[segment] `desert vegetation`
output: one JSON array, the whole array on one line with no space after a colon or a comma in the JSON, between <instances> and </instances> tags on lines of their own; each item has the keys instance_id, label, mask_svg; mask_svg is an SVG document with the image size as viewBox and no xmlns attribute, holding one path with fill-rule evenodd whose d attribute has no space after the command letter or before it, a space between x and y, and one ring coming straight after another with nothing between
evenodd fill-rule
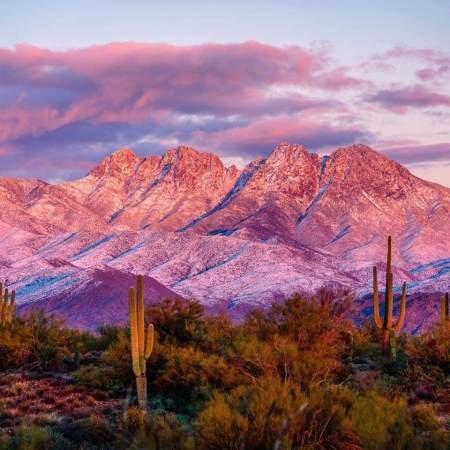
<instances>
[{"instance_id":1,"label":"desert vegetation","mask_svg":"<svg viewBox=\"0 0 450 450\"><path fill-rule=\"evenodd\" d=\"M147 343L155 336L151 358L139 351L139 335L145 330L106 326L94 334L67 329L59 319L35 312L23 317L15 317L0 329L0 449L86 449L90 448L208 449L448 449L450 444L450 323L444 305L442 320L423 336L398 335L395 359L380 346L383 334L371 320L357 329L347 317L352 295L349 291L322 289L312 296L298 294L265 310L253 310L241 324L234 324L224 315L206 316L202 305L194 301L168 300L148 307L143 318L138 315L140 293L130 293L132 327L143 320L147 326ZM142 408L142 396L135 384L137 368L139 378L145 370L148 378L148 403Z\"/></svg>"}]
</instances>

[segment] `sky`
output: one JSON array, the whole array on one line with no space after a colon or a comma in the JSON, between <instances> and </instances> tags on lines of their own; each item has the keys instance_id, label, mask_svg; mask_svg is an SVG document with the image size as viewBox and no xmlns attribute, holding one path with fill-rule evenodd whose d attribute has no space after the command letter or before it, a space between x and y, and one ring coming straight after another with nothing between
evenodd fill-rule
<instances>
[{"instance_id":1,"label":"sky","mask_svg":"<svg viewBox=\"0 0 450 450\"><path fill-rule=\"evenodd\" d=\"M141 156L163 153L167 148L182 144L219 154L225 163L242 166L257 156L266 156L278 142L300 143L321 155L356 142L365 143L407 166L416 176L450 186L450 4L449 0L396 0L246 1L107 1L103 0L53 1L1 0L0 5L0 176L36 177L55 182L81 177L106 155L119 148L128 146Z\"/></svg>"}]
</instances>

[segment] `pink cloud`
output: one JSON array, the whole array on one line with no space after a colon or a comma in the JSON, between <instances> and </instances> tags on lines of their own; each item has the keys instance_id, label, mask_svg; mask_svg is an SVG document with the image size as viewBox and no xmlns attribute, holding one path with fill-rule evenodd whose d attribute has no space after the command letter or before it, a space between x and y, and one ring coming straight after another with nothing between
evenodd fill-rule
<instances>
[{"instance_id":1,"label":"pink cloud","mask_svg":"<svg viewBox=\"0 0 450 450\"><path fill-rule=\"evenodd\" d=\"M412 87L388 89L381 90L367 98L369 102L376 103L396 113L404 114L409 107L423 108L441 106L450 107L450 96L434 92L429 90L423 86L417 85Z\"/></svg>"},{"instance_id":2,"label":"pink cloud","mask_svg":"<svg viewBox=\"0 0 450 450\"><path fill-rule=\"evenodd\" d=\"M372 139L361 117L370 109L370 114L380 114L379 105L404 114L408 109L449 105L449 96L421 86L382 89L373 75L376 71L390 70L392 60L406 55L427 63L418 76L425 80L435 78L434 71L444 71L446 62L445 56L439 52L393 49L383 61L375 57L364 65L344 66L334 59L329 46L312 49L295 46L277 47L254 42L236 44L208 44L185 47L163 44L118 43L64 51L54 51L22 44L13 49L0 49L0 148L2 152L2 170L14 170L19 166L28 172L39 165L42 169L40 176L46 176L54 167L67 172L80 170L116 146L134 144L157 153L168 139L220 151L222 155L245 156L268 152L278 142L287 140L306 144L311 149L323 149ZM370 67L371 80L354 75ZM80 155L81 164L76 164L74 155ZM366 98L370 92L369 102L360 102L361 97ZM38 162L44 159L48 161L48 167Z\"/></svg>"},{"instance_id":3,"label":"pink cloud","mask_svg":"<svg viewBox=\"0 0 450 450\"><path fill-rule=\"evenodd\" d=\"M316 80L316 84L320 87L324 89L334 90L351 89L368 89L374 87L373 82L359 78L349 75L350 68L346 67L340 67L317 76Z\"/></svg>"},{"instance_id":4,"label":"pink cloud","mask_svg":"<svg viewBox=\"0 0 450 450\"><path fill-rule=\"evenodd\" d=\"M384 149L383 152L387 154L391 158L401 163L408 163L410 164L415 163L437 161L450 161L450 143L443 143L424 145L418 144L414 145L398 146L391 148Z\"/></svg>"},{"instance_id":5,"label":"pink cloud","mask_svg":"<svg viewBox=\"0 0 450 450\"><path fill-rule=\"evenodd\" d=\"M186 114L243 114L248 115L275 114L321 106L325 102L300 94L288 98L274 99L266 94L271 87L284 85L332 90L363 86L365 81L347 75L345 68L333 69L324 51L314 52L297 46L276 47L253 42L239 44L209 44L187 47L159 44L119 43L65 51L52 51L23 44L12 50L0 48L0 84L16 95L0 108L0 115L11 117L14 109L14 119L2 121L4 140L35 132L41 123L43 132L80 120L103 122L125 121L130 122L145 120L150 113L168 111Z\"/></svg>"},{"instance_id":6,"label":"pink cloud","mask_svg":"<svg viewBox=\"0 0 450 450\"><path fill-rule=\"evenodd\" d=\"M381 55L376 55L373 60L384 64L387 60L406 58L413 59L425 64L426 66L416 71L417 77L423 81L431 81L436 80L450 73L450 54L444 52L439 50L426 48L401 47L397 46Z\"/></svg>"},{"instance_id":7,"label":"pink cloud","mask_svg":"<svg viewBox=\"0 0 450 450\"><path fill-rule=\"evenodd\" d=\"M450 62L449 65L443 66L438 67L437 69L431 68L426 68L416 71L416 75L423 81L428 81L433 80L445 74L450 73Z\"/></svg>"},{"instance_id":8,"label":"pink cloud","mask_svg":"<svg viewBox=\"0 0 450 450\"><path fill-rule=\"evenodd\" d=\"M337 126L315 119L311 116L306 118L283 116L285 117L269 118L240 127L218 131L213 133L197 132L192 135L193 142L203 147L211 146L219 150L223 153L230 153L234 149L240 149L241 153L246 153L250 156L263 155L269 151L272 147L282 141L299 142L311 149L319 149L334 148L344 144L349 144L370 139L370 135L360 126Z\"/></svg>"}]
</instances>

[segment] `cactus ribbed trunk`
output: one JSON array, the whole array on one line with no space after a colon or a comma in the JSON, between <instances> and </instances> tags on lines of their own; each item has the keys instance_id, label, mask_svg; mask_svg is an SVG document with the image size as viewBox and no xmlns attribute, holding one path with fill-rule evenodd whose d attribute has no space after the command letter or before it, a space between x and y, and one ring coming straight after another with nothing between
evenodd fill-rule
<instances>
[{"instance_id":1,"label":"cactus ribbed trunk","mask_svg":"<svg viewBox=\"0 0 450 450\"><path fill-rule=\"evenodd\" d=\"M136 377L137 397L138 401L138 405L141 410L146 411L147 409L147 380L146 376L138 376L140 377Z\"/></svg>"},{"instance_id":2,"label":"cactus ribbed trunk","mask_svg":"<svg viewBox=\"0 0 450 450\"><path fill-rule=\"evenodd\" d=\"M147 360L152 353L154 340L154 328L151 323L145 331L144 314L145 316L144 305L143 282L143 277L139 275L137 281L137 287L136 291L132 286L129 290L130 337L130 341L133 372L136 378L136 389L139 408L143 411L147 411L147 387L146 368Z\"/></svg>"},{"instance_id":3,"label":"cactus ribbed trunk","mask_svg":"<svg viewBox=\"0 0 450 450\"><path fill-rule=\"evenodd\" d=\"M377 267L373 267L373 293L374 315L374 320L376 327L382 331L382 339L381 346L383 353L392 359L396 359L395 333L399 332L403 326L406 315L406 283L403 283L400 307L400 312L398 318L395 322L393 318L394 290L392 267L392 241L390 235L388 238L388 246L386 266L386 278L385 299L384 316L383 321L380 316L379 309L378 280Z\"/></svg>"},{"instance_id":4,"label":"cactus ribbed trunk","mask_svg":"<svg viewBox=\"0 0 450 450\"><path fill-rule=\"evenodd\" d=\"M441 320L444 324L445 323L450 320L449 318L450 316L450 312L449 295L447 291L441 298Z\"/></svg>"},{"instance_id":5,"label":"cactus ribbed trunk","mask_svg":"<svg viewBox=\"0 0 450 450\"><path fill-rule=\"evenodd\" d=\"M387 329L383 329L382 344L382 349L385 354L391 354L391 330Z\"/></svg>"},{"instance_id":6,"label":"cactus ribbed trunk","mask_svg":"<svg viewBox=\"0 0 450 450\"><path fill-rule=\"evenodd\" d=\"M10 296L9 295L8 287L3 290L3 284L0 281L0 326L5 326L12 322L14 314L15 300L15 290L12 290Z\"/></svg>"},{"instance_id":7,"label":"cactus ribbed trunk","mask_svg":"<svg viewBox=\"0 0 450 450\"><path fill-rule=\"evenodd\" d=\"M391 360L395 361L397 358L397 345L395 333L391 335L390 344L390 352Z\"/></svg>"}]
</instances>

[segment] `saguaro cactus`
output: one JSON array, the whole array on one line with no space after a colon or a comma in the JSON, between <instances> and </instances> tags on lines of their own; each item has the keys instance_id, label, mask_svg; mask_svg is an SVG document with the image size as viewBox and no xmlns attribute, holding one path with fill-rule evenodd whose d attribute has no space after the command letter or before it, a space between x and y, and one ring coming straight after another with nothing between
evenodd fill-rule
<instances>
[{"instance_id":1,"label":"saguaro cactus","mask_svg":"<svg viewBox=\"0 0 450 450\"><path fill-rule=\"evenodd\" d=\"M449 316L450 312L449 303L449 296L448 292L446 293L441 298L441 318L442 322L445 322L450 320Z\"/></svg>"},{"instance_id":2,"label":"saguaro cactus","mask_svg":"<svg viewBox=\"0 0 450 450\"><path fill-rule=\"evenodd\" d=\"M384 317L382 321L379 310L378 278L376 265L373 269L373 291L374 313L374 321L377 327L383 331L382 346L382 350L386 353L391 354L391 333L397 333L403 326L406 315L406 283L403 283L399 317L395 323L393 319L393 285L392 262L392 241L390 235L388 238L388 247L386 271L386 281L385 300Z\"/></svg>"},{"instance_id":3,"label":"saguaro cactus","mask_svg":"<svg viewBox=\"0 0 450 450\"><path fill-rule=\"evenodd\" d=\"M130 329L132 363L133 371L136 377L136 381L138 404L141 410L146 411L147 407L147 389L146 366L146 361L150 356L152 352L154 340L154 329L153 324L148 325L147 330L145 330L144 321L144 308L143 285L143 279L140 274L137 279L137 287L136 291L132 286L129 290Z\"/></svg>"},{"instance_id":4,"label":"saguaro cactus","mask_svg":"<svg viewBox=\"0 0 450 450\"><path fill-rule=\"evenodd\" d=\"M12 290L10 296L9 295L8 288L3 289L2 283L0 283L0 326L4 326L12 321L14 313L15 297L15 290Z\"/></svg>"}]
</instances>

